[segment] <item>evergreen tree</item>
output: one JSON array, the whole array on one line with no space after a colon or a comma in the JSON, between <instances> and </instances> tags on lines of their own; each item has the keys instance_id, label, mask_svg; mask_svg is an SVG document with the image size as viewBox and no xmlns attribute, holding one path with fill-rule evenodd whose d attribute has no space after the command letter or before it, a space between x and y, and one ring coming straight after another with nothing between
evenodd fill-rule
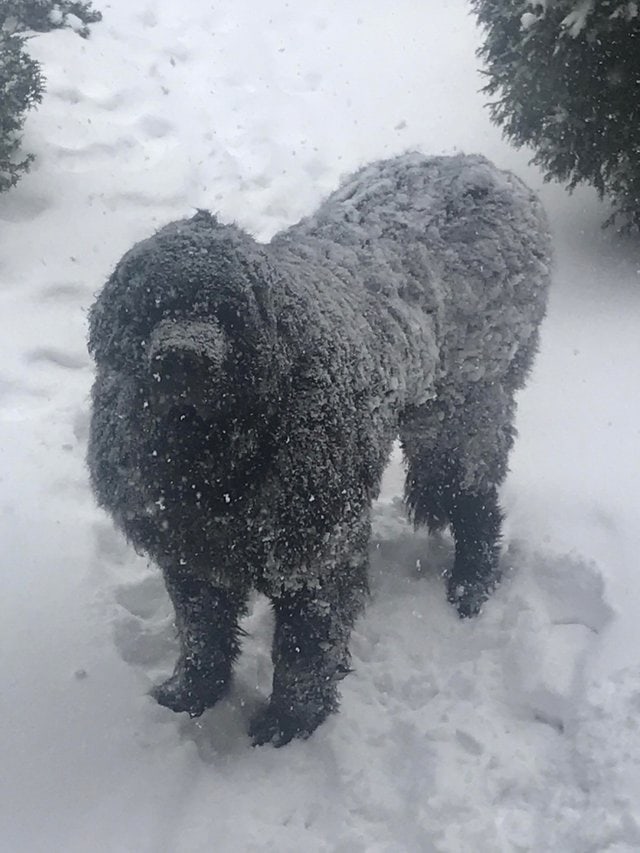
<instances>
[{"instance_id":1,"label":"evergreen tree","mask_svg":"<svg viewBox=\"0 0 640 853\"><path fill-rule=\"evenodd\" d=\"M91 8L91 2L54 2L50 0L0 0L0 193L14 186L33 160L33 154L19 154L21 138L20 133L23 128L26 112L42 100L44 80L39 64L29 56L26 50L26 31L47 31L62 27L71 27L85 37L89 34L88 25L101 19L101 14Z\"/></svg>"},{"instance_id":2,"label":"evergreen tree","mask_svg":"<svg viewBox=\"0 0 640 853\"><path fill-rule=\"evenodd\" d=\"M487 33L479 54L486 64L487 83L483 91L496 98L490 104L492 118L516 145L531 145L536 153L532 160L544 169L547 179L558 178L573 188L581 182L592 184L601 196L609 194L614 202L615 216L620 216L624 224L640 227L640 26L639 3L616 0L470 0L480 23Z\"/></svg>"},{"instance_id":3,"label":"evergreen tree","mask_svg":"<svg viewBox=\"0 0 640 853\"><path fill-rule=\"evenodd\" d=\"M26 171L34 156L30 154L21 157L18 153L20 142L20 132L23 126L26 111L41 101L43 88L43 79L38 63L29 57L24 48L24 38L6 33L0 30L0 192L4 191L16 184L22 173Z\"/></svg>"},{"instance_id":4,"label":"evergreen tree","mask_svg":"<svg viewBox=\"0 0 640 853\"><path fill-rule=\"evenodd\" d=\"M65 27L70 27L80 33L83 37L87 37L89 33L88 25L100 21L102 17L101 13L93 9L91 0L23 0L0 0L0 29L13 32L21 32L27 30L44 32Z\"/></svg>"}]
</instances>

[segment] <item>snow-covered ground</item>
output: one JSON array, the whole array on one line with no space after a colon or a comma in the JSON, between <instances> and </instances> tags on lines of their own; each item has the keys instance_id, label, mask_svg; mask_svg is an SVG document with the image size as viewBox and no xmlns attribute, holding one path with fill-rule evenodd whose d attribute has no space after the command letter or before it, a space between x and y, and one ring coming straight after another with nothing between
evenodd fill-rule
<instances>
[{"instance_id":1,"label":"snow-covered ground","mask_svg":"<svg viewBox=\"0 0 640 853\"><path fill-rule=\"evenodd\" d=\"M30 49L43 64L49 87L42 107L28 118L25 146L39 158L31 174L0 200L0 533L2 540L0 850L10 853L328 851L347 853L635 852L640 849L640 595L638 499L640 488L640 244L599 230L606 213L587 190L568 197L527 166L527 154L511 150L487 120L473 51L480 40L464 0L235 1L111 0L88 42L65 30L34 38ZM411 148L436 153L479 151L518 173L542 193L554 228L557 255L554 288L535 373L519 404L519 439L504 492L506 580L479 620L460 622L445 601L439 571L451 556L451 541L411 533L400 509L401 462L393 461L376 512L371 604L353 634L354 674L344 681L342 711L307 740L280 749L250 747L245 722L269 690L269 611L258 599L245 626L249 632L232 695L196 722L171 714L145 695L151 684L171 669L175 650L171 610L156 571L128 549L91 501L84 464L91 368L85 348L85 310L122 251L167 221L207 206L264 238L312 209L345 173L363 162Z\"/></svg>"}]
</instances>

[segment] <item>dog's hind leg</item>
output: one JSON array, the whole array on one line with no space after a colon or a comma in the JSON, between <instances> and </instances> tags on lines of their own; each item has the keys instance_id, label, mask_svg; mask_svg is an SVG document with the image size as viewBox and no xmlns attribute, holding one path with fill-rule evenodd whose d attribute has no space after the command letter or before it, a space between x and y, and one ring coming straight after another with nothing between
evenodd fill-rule
<instances>
[{"instance_id":1,"label":"dog's hind leg","mask_svg":"<svg viewBox=\"0 0 640 853\"><path fill-rule=\"evenodd\" d=\"M363 607L367 592L367 551L365 547L337 566L329 577L323 578L318 587L308 587L284 592L273 600L276 618L273 648L274 673L272 694L268 706L257 715L251 726L251 734L255 745L267 743L282 746L295 737L308 737L328 715L337 710L339 702L338 683L350 670L349 639L355 619Z\"/></svg>"},{"instance_id":2,"label":"dog's hind leg","mask_svg":"<svg viewBox=\"0 0 640 853\"><path fill-rule=\"evenodd\" d=\"M455 542L455 556L453 568L447 582L449 601L455 605L461 617L469 617L477 614L500 580L499 557L502 514L498 503L496 487L492 487L482 492L475 493L454 487L448 495L443 496L453 531Z\"/></svg>"},{"instance_id":3,"label":"dog's hind leg","mask_svg":"<svg viewBox=\"0 0 640 853\"><path fill-rule=\"evenodd\" d=\"M497 488L506 474L508 453L513 442L513 394L496 382L491 384L473 383L461 388L444 387L435 400L406 413L401 425L401 438L408 465L405 494L408 506L416 524L426 523L432 530L451 524L455 542L455 559L448 581L448 597L463 617L476 615L499 581L499 549L502 515L498 501Z\"/></svg>"},{"instance_id":4,"label":"dog's hind leg","mask_svg":"<svg viewBox=\"0 0 640 853\"><path fill-rule=\"evenodd\" d=\"M245 608L246 595L232 590L218 588L209 582L185 573L164 571L165 583L174 607L180 646L180 654L172 676L151 691L158 703L177 712L186 711L193 717L201 715L205 709L214 705L226 691L230 682L233 663L239 651L239 634L238 620Z\"/></svg>"}]
</instances>

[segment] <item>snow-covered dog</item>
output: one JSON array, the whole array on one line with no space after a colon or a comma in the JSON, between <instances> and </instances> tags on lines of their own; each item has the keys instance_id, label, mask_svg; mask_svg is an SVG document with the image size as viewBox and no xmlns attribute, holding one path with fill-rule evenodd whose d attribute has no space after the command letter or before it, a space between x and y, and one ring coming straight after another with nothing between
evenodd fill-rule
<instances>
[{"instance_id":1,"label":"snow-covered dog","mask_svg":"<svg viewBox=\"0 0 640 853\"><path fill-rule=\"evenodd\" d=\"M496 498L514 436L514 392L522 386L535 353L548 285L549 237L540 205L521 181L478 156L427 157L414 153L367 166L346 180L313 215L261 245L243 231L204 212L172 224L132 248L119 263L91 310L89 345L97 364L89 458L94 492L136 548L148 553L161 567L175 610L182 650L173 676L154 691L159 703L197 716L217 701L228 686L239 643L239 620L252 587L270 596L276 615L273 689L270 704L253 723L254 741L281 744L312 732L338 704L337 682L349 669L348 636L366 597L370 509L393 441L399 433L408 464L406 501L416 523L452 526L456 548L447 594L463 616L476 614L497 581L501 513Z\"/></svg>"}]
</instances>

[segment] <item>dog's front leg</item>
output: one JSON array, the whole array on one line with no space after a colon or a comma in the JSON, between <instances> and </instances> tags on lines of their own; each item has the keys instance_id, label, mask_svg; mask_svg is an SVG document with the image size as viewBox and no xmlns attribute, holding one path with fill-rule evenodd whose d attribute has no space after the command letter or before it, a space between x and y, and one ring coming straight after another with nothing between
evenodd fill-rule
<instances>
[{"instance_id":1,"label":"dog's front leg","mask_svg":"<svg viewBox=\"0 0 640 853\"><path fill-rule=\"evenodd\" d=\"M364 602L366 580L360 577L354 582L354 564L346 566L340 582L326 581L319 588L290 591L275 599L276 622L273 647L274 674L272 695L268 706L253 720L251 734L256 745L270 742L280 747L295 737L307 737L333 712L337 710L339 702L338 683L350 670L348 644L353 623Z\"/></svg>"},{"instance_id":2,"label":"dog's front leg","mask_svg":"<svg viewBox=\"0 0 640 853\"><path fill-rule=\"evenodd\" d=\"M214 705L226 691L230 683L232 666L239 650L239 635L238 620L244 609L246 596L239 592L215 587L211 582L187 574L164 570L165 582L175 610L180 647L180 654L172 676L151 691L158 703L177 712L187 711L192 717L201 715L205 709Z\"/></svg>"}]
</instances>

